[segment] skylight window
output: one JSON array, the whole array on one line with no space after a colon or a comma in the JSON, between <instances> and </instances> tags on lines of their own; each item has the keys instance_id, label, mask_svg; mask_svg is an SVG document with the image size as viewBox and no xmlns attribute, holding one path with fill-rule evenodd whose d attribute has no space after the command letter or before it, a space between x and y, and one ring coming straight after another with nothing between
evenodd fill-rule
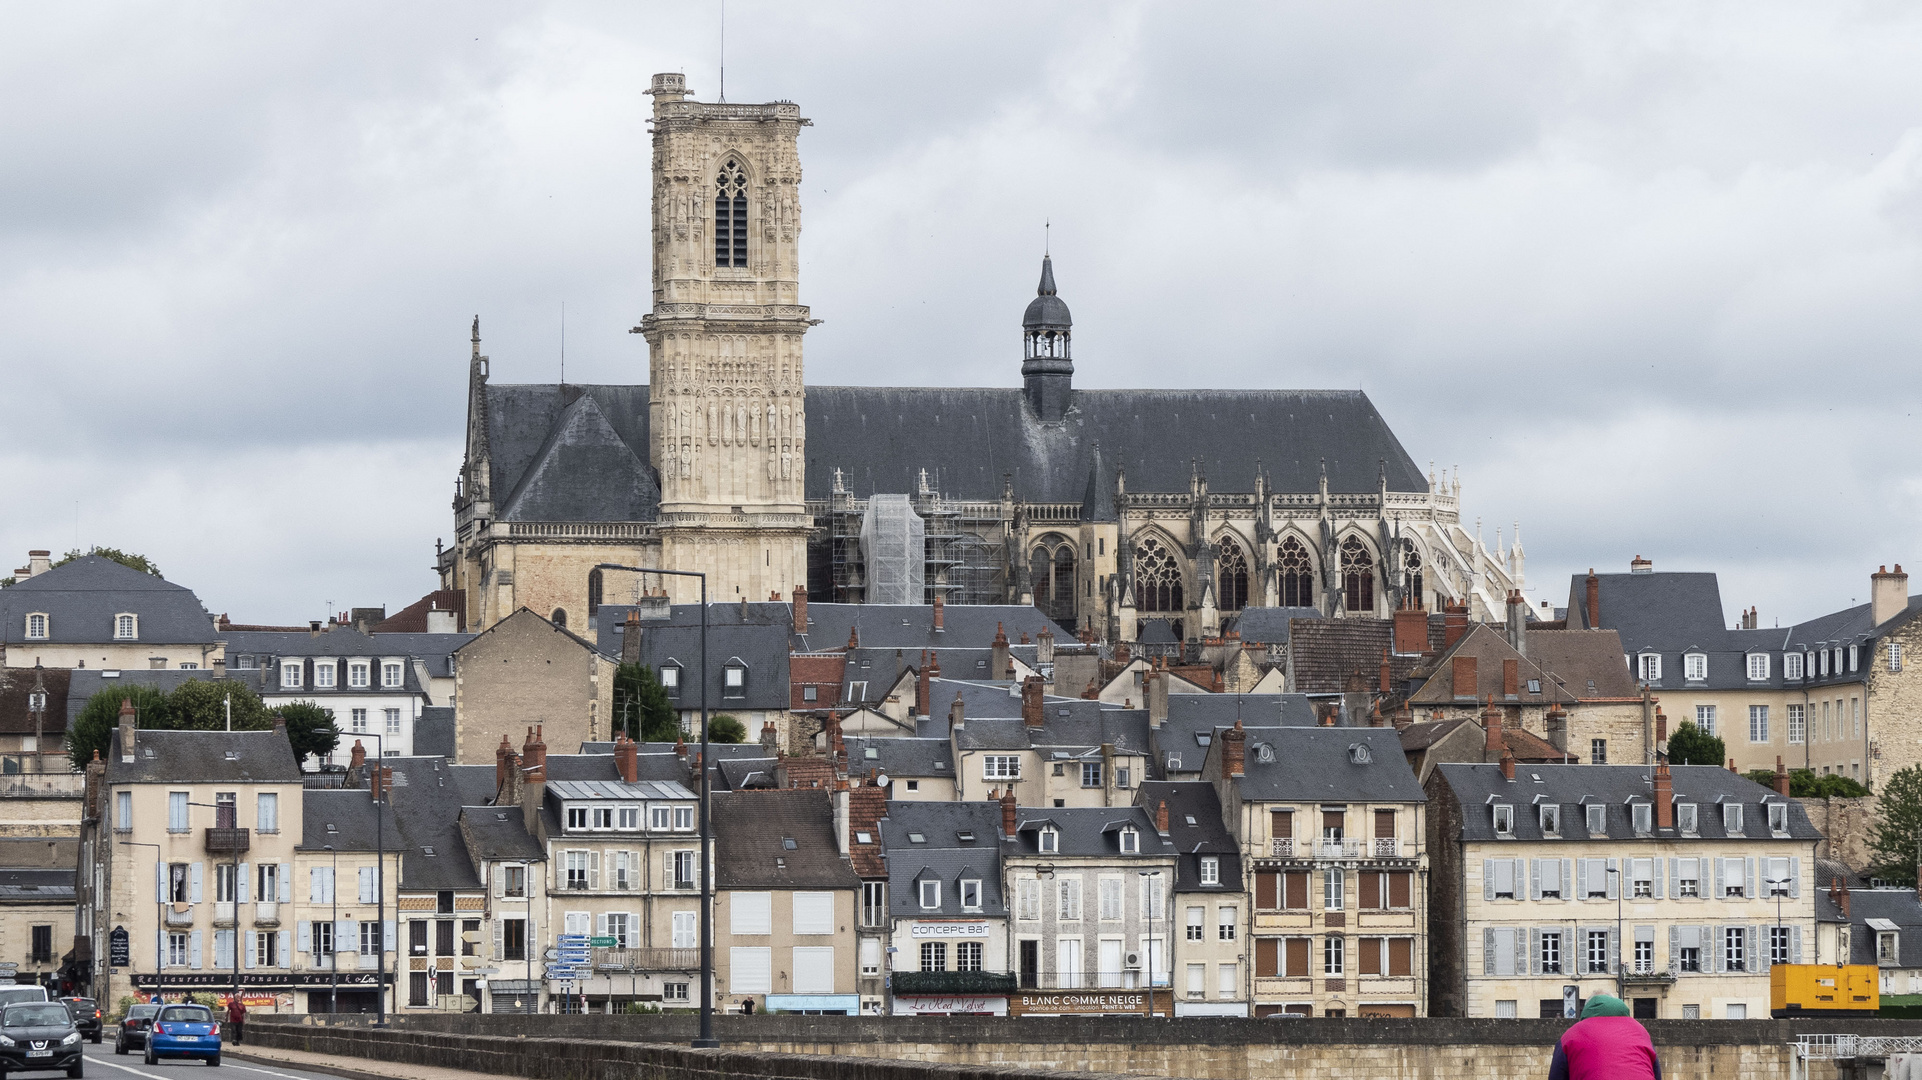
<instances>
[{"instance_id":1,"label":"skylight window","mask_svg":"<svg viewBox=\"0 0 1922 1080\"><path fill-rule=\"evenodd\" d=\"M871 833L866 831L856 831L856 842L863 844L869 844L873 842Z\"/></svg>"},{"instance_id":2,"label":"skylight window","mask_svg":"<svg viewBox=\"0 0 1922 1080\"><path fill-rule=\"evenodd\" d=\"M922 844L926 842L924 833L911 831L907 834L909 842L915 844Z\"/></svg>"},{"instance_id":3,"label":"skylight window","mask_svg":"<svg viewBox=\"0 0 1922 1080\"><path fill-rule=\"evenodd\" d=\"M798 847L795 839L791 837L782 837L782 844L785 850L794 850Z\"/></svg>"}]
</instances>

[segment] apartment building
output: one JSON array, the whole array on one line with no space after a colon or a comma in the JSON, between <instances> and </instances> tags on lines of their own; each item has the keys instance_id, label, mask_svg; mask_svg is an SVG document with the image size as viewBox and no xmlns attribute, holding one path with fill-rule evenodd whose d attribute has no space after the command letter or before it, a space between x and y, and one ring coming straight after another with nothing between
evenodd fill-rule
<instances>
[{"instance_id":1,"label":"apartment building","mask_svg":"<svg viewBox=\"0 0 1922 1080\"><path fill-rule=\"evenodd\" d=\"M348 741L359 736L380 755L397 758L416 755L415 730L425 708L451 705L453 653L472 636L463 634L369 634L346 624L315 632L229 631L227 637L227 674L245 682L269 708L295 702L313 702L331 709L344 742L323 763L336 766L345 762Z\"/></svg>"},{"instance_id":2,"label":"apartment building","mask_svg":"<svg viewBox=\"0 0 1922 1080\"><path fill-rule=\"evenodd\" d=\"M947 700L944 731L937 716L924 725L924 733L946 733L952 745L957 800L980 800L990 790L1013 791L1019 805L1068 808L1130 805L1135 788L1146 779L1150 745L1147 716L1144 710L1113 709L1096 700L1047 697L1040 676L1031 676L1016 685L939 680L931 682L932 701Z\"/></svg>"},{"instance_id":3,"label":"apartment building","mask_svg":"<svg viewBox=\"0 0 1922 1080\"><path fill-rule=\"evenodd\" d=\"M888 1010L895 1015L1006 1015L1017 982L1011 967L1009 917L1002 862L1008 825L1000 801L935 802L890 800L880 825L889 878L886 893L891 934L887 967L891 989Z\"/></svg>"},{"instance_id":4,"label":"apartment building","mask_svg":"<svg viewBox=\"0 0 1922 1080\"><path fill-rule=\"evenodd\" d=\"M1426 800L1393 729L1328 727L1248 729L1239 724L1214 738L1202 776L1216 788L1226 826L1240 847L1244 872L1253 878L1252 941L1254 1014L1288 1013L1306 1016L1418 1016L1426 1013L1429 854L1425 834Z\"/></svg>"},{"instance_id":5,"label":"apartment building","mask_svg":"<svg viewBox=\"0 0 1922 1080\"><path fill-rule=\"evenodd\" d=\"M717 1005L727 1010L855 1015L860 1012L855 931L863 883L851 866L845 848L845 801L837 807L826 790L794 789L719 794L712 797L715 856L714 946Z\"/></svg>"},{"instance_id":6,"label":"apartment building","mask_svg":"<svg viewBox=\"0 0 1922 1080\"><path fill-rule=\"evenodd\" d=\"M1172 884L1175 925L1171 945L1174 1010L1176 1016L1250 1016L1250 967L1245 961L1249 946L1249 899L1241 869L1240 847L1225 826L1215 786L1204 782L1156 782L1142 785L1136 806L1166 821L1166 834L1175 851L1175 870Z\"/></svg>"},{"instance_id":7,"label":"apartment building","mask_svg":"<svg viewBox=\"0 0 1922 1080\"><path fill-rule=\"evenodd\" d=\"M1768 968L1774 963L1799 963L1815 943L1815 844L1820 838L1798 803L1732 772L1708 766L1517 766L1510 757L1497 764L1443 764L1429 777L1430 848L1434 864L1432 949L1434 1015L1479 1017L1562 1016L1565 1003L1603 992L1621 995L1641 1018L1760 1018L1769 1011Z\"/></svg>"},{"instance_id":8,"label":"apartment building","mask_svg":"<svg viewBox=\"0 0 1922 1080\"><path fill-rule=\"evenodd\" d=\"M192 590L99 556L86 555L54 568L48 551L33 551L28 566L16 572L16 583L0 591L0 666L15 668L176 669L215 670L224 663L224 638Z\"/></svg>"}]
</instances>

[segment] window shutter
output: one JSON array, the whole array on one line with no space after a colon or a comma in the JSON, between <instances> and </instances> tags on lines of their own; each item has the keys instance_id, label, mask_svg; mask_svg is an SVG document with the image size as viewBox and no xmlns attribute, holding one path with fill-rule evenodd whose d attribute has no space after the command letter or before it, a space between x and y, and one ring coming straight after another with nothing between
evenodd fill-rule
<instances>
[{"instance_id":1,"label":"window shutter","mask_svg":"<svg viewBox=\"0 0 1922 1080\"><path fill-rule=\"evenodd\" d=\"M154 902L163 904L168 899L166 883L167 867L166 862L157 862L154 883Z\"/></svg>"},{"instance_id":2,"label":"window shutter","mask_svg":"<svg viewBox=\"0 0 1922 1080\"><path fill-rule=\"evenodd\" d=\"M1658 857L1651 860L1652 864L1651 872L1652 878L1652 896L1656 899L1664 899L1664 881L1663 866L1664 860Z\"/></svg>"},{"instance_id":3,"label":"window shutter","mask_svg":"<svg viewBox=\"0 0 1922 1080\"><path fill-rule=\"evenodd\" d=\"M254 933L248 933L245 945L246 950L244 964L245 968L249 970L255 968L258 958L258 935Z\"/></svg>"},{"instance_id":4,"label":"window shutter","mask_svg":"<svg viewBox=\"0 0 1922 1080\"><path fill-rule=\"evenodd\" d=\"M200 903L203 899L203 862L196 861L190 865L189 902L194 903Z\"/></svg>"},{"instance_id":5,"label":"window shutter","mask_svg":"<svg viewBox=\"0 0 1922 1080\"><path fill-rule=\"evenodd\" d=\"M1496 974L1496 930L1491 928L1485 928L1483 944L1484 948L1484 975L1490 975Z\"/></svg>"},{"instance_id":6,"label":"window shutter","mask_svg":"<svg viewBox=\"0 0 1922 1080\"><path fill-rule=\"evenodd\" d=\"M590 851L589 856L589 888L597 891L600 887L601 851Z\"/></svg>"},{"instance_id":7,"label":"window shutter","mask_svg":"<svg viewBox=\"0 0 1922 1080\"><path fill-rule=\"evenodd\" d=\"M1411 888L1413 875L1408 871L1389 873L1389 892L1390 906L1394 908L1408 908L1412 906Z\"/></svg>"},{"instance_id":8,"label":"window shutter","mask_svg":"<svg viewBox=\"0 0 1922 1080\"><path fill-rule=\"evenodd\" d=\"M1744 883L1745 895L1751 898L1765 895L1757 873L1757 860L1753 857L1749 857L1744 860L1745 870Z\"/></svg>"},{"instance_id":9,"label":"window shutter","mask_svg":"<svg viewBox=\"0 0 1922 1080\"><path fill-rule=\"evenodd\" d=\"M1612 926L1607 929L1607 939L1608 945L1607 962L1611 974L1620 968L1620 932L1618 927Z\"/></svg>"},{"instance_id":10,"label":"window shutter","mask_svg":"<svg viewBox=\"0 0 1922 1080\"><path fill-rule=\"evenodd\" d=\"M1484 900L1493 901L1495 897L1495 859L1485 859L1483 875L1484 883Z\"/></svg>"},{"instance_id":11,"label":"window shutter","mask_svg":"<svg viewBox=\"0 0 1922 1080\"><path fill-rule=\"evenodd\" d=\"M674 880L675 858L675 852L669 851L664 854L662 883L664 887L671 887Z\"/></svg>"},{"instance_id":12,"label":"window shutter","mask_svg":"<svg viewBox=\"0 0 1922 1080\"><path fill-rule=\"evenodd\" d=\"M302 953L308 953L312 951L311 946L312 935L309 921L301 920L297 922L298 934L298 951Z\"/></svg>"},{"instance_id":13,"label":"window shutter","mask_svg":"<svg viewBox=\"0 0 1922 1080\"><path fill-rule=\"evenodd\" d=\"M1620 870L1624 869L1617 859L1610 859L1605 862L1604 879L1607 899L1618 899L1621 885L1621 877ZM1618 871L1610 874L1606 871Z\"/></svg>"},{"instance_id":14,"label":"window shutter","mask_svg":"<svg viewBox=\"0 0 1922 1080\"><path fill-rule=\"evenodd\" d=\"M318 867L310 867L310 891L309 903L323 903L323 894L324 868Z\"/></svg>"},{"instance_id":15,"label":"window shutter","mask_svg":"<svg viewBox=\"0 0 1922 1080\"><path fill-rule=\"evenodd\" d=\"M1678 898L1680 897L1679 888L1680 877L1679 870L1679 859L1675 857L1670 857L1667 861L1670 880L1677 883L1676 887L1678 891Z\"/></svg>"},{"instance_id":16,"label":"window shutter","mask_svg":"<svg viewBox=\"0 0 1922 1080\"><path fill-rule=\"evenodd\" d=\"M1574 859L1562 859L1560 879L1558 883L1564 900L1571 898L1571 893L1575 863Z\"/></svg>"},{"instance_id":17,"label":"window shutter","mask_svg":"<svg viewBox=\"0 0 1922 1080\"><path fill-rule=\"evenodd\" d=\"M250 866L246 863L240 863L236 870L235 895L237 903L244 904L249 902L249 874Z\"/></svg>"},{"instance_id":18,"label":"window shutter","mask_svg":"<svg viewBox=\"0 0 1922 1080\"><path fill-rule=\"evenodd\" d=\"M1717 926L1710 929L1713 937L1714 970L1719 973L1727 972L1726 940L1726 933L1727 927Z\"/></svg>"},{"instance_id":19,"label":"window shutter","mask_svg":"<svg viewBox=\"0 0 1922 1080\"><path fill-rule=\"evenodd\" d=\"M287 931L283 930L278 932L278 953L276 966L289 968L293 967L291 945L291 934Z\"/></svg>"},{"instance_id":20,"label":"window shutter","mask_svg":"<svg viewBox=\"0 0 1922 1080\"><path fill-rule=\"evenodd\" d=\"M1541 859L1530 859L1529 864L1529 895L1531 900L1541 900Z\"/></svg>"},{"instance_id":21,"label":"window shutter","mask_svg":"<svg viewBox=\"0 0 1922 1080\"><path fill-rule=\"evenodd\" d=\"M277 879L278 902L292 902L293 898L292 873L292 863L279 863Z\"/></svg>"},{"instance_id":22,"label":"window shutter","mask_svg":"<svg viewBox=\"0 0 1922 1080\"><path fill-rule=\"evenodd\" d=\"M356 953L359 947L358 936L358 921L353 919L340 919L335 922L333 947L336 954L343 953Z\"/></svg>"},{"instance_id":23,"label":"window shutter","mask_svg":"<svg viewBox=\"0 0 1922 1080\"><path fill-rule=\"evenodd\" d=\"M1724 895L1724 868L1726 860L1720 857L1713 859L1714 869L1713 897L1719 899Z\"/></svg>"},{"instance_id":24,"label":"window shutter","mask_svg":"<svg viewBox=\"0 0 1922 1080\"><path fill-rule=\"evenodd\" d=\"M390 918L385 920L383 927L383 952L392 952L396 950L397 933L396 919Z\"/></svg>"},{"instance_id":25,"label":"window shutter","mask_svg":"<svg viewBox=\"0 0 1922 1080\"><path fill-rule=\"evenodd\" d=\"M1517 932L1525 935L1517 957L1517 974L1522 975L1539 972L1541 960L1538 952L1540 939L1540 928L1532 926Z\"/></svg>"},{"instance_id":26,"label":"window shutter","mask_svg":"<svg viewBox=\"0 0 1922 1080\"><path fill-rule=\"evenodd\" d=\"M1790 857L1789 894L1790 899L1799 898L1800 866L1799 857Z\"/></svg>"},{"instance_id":27,"label":"window shutter","mask_svg":"<svg viewBox=\"0 0 1922 1080\"><path fill-rule=\"evenodd\" d=\"M1381 939L1370 937L1359 938L1359 975L1381 975L1381 968L1379 950Z\"/></svg>"},{"instance_id":28,"label":"window shutter","mask_svg":"<svg viewBox=\"0 0 1922 1080\"><path fill-rule=\"evenodd\" d=\"M598 936L606 936L608 933L608 917L606 913L600 913L595 916L595 934Z\"/></svg>"},{"instance_id":29,"label":"window shutter","mask_svg":"<svg viewBox=\"0 0 1922 1080\"><path fill-rule=\"evenodd\" d=\"M1800 926L1790 928L1790 964L1802 964L1802 930Z\"/></svg>"},{"instance_id":30,"label":"window shutter","mask_svg":"<svg viewBox=\"0 0 1922 1080\"><path fill-rule=\"evenodd\" d=\"M371 867L359 867L358 872L358 894L359 902L363 904L374 903L376 899L375 893L376 887L375 870Z\"/></svg>"},{"instance_id":31,"label":"window shutter","mask_svg":"<svg viewBox=\"0 0 1922 1080\"><path fill-rule=\"evenodd\" d=\"M1280 977L1280 940L1275 938L1259 938L1256 943L1256 974L1260 977Z\"/></svg>"},{"instance_id":32,"label":"window shutter","mask_svg":"<svg viewBox=\"0 0 1922 1080\"><path fill-rule=\"evenodd\" d=\"M1745 929L1745 942L1746 970L1753 972L1767 970L1767 956L1765 951L1757 948L1762 938L1757 926L1751 925Z\"/></svg>"},{"instance_id":33,"label":"window shutter","mask_svg":"<svg viewBox=\"0 0 1922 1080\"><path fill-rule=\"evenodd\" d=\"M195 930L190 933L188 954L191 968L195 970L202 969L203 965L202 949L203 941L203 931Z\"/></svg>"},{"instance_id":34,"label":"window shutter","mask_svg":"<svg viewBox=\"0 0 1922 1080\"><path fill-rule=\"evenodd\" d=\"M1680 926L1671 924L1669 937L1668 968L1671 975L1678 975L1680 971L1679 965L1681 944L1680 937Z\"/></svg>"},{"instance_id":35,"label":"window shutter","mask_svg":"<svg viewBox=\"0 0 1922 1080\"><path fill-rule=\"evenodd\" d=\"M1278 891L1279 887L1279 874L1263 872L1256 874L1257 909L1272 910L1279 907Z\"/></svg>"}]
</instances>

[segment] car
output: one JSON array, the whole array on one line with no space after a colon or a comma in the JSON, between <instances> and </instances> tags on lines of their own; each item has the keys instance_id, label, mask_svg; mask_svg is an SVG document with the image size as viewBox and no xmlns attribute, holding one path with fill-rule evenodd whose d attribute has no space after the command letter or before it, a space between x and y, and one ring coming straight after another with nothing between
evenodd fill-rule
<instances>
[{"instance_id":1,"label":"car","mask_svg":"<svg viewBox=\"0 0 1922 1080\"><path fill-rule=\"evenodd\" d=\"M46 1002L50 1000L45 988L37 985L24 985L6 984L0 986L0 1008L17 1003L33 1003Z\"/></svg>"},{"instance_id":2,"label":"car","mask_svg":"<svg viewBox=\"0 0 1922 1080\"><path fill-rule=\"evenodd\" d=\"M157 1004L133 1004L128 1010L120 1025L115 1044L115 1054L125 1055L132 1049L144 1049L147 1037L147 1030L161 1006Z\"/></svg>"},{"instance_id":3,"label":"car","mask_svg":"<svg viewBox=\"0 0 1922 1080\"><path fill-rule=\"evenodd\" d=\"M219 1066L221 1050L220 1026L210 1009L203 1005L169 1004L161 1006L151 1023L146 1039L144 1060L147 1065L157 1065L160 1059L171 1057L198 1058L213 1066Z\"/></svg>"},{"instance_id":4,"label":"car","mask_svg":"<svg viewBox=\"0 0 1922 1080\"><path fill-rule=\"evenodd\" d=\"M59 1002L42 1001L7 1005L0 1009L0 1073L46 1070L64 1070L69 1078L81 1078L84 1073L82 1038L67 1007Z\"/></svg>"},{"instance_id":5,"label":"car","mask_svg":"<svg viewBox=\"0 0 1922 1080\"><path fill-rule=\"evenodd\" d=\"M63 997L58 1000L67 1006L74 1017L77 1028L91 1043L100 1044L103 1038L103 1021L102 1012L97 1003L92 999L80 997Z\"/></svg>"}]
</instances>

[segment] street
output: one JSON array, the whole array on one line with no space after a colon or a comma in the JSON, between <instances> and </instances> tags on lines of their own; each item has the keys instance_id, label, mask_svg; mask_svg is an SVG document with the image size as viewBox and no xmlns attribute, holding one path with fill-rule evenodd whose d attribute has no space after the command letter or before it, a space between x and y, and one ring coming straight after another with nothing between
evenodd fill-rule
<instances>
[{"instance_id":1,"label":"street","mask_svg":"<svg viewBox=\"0 0 1922 1080\"><path fill-rule=\"evenodd\" d=\"M114 1055L112 1029L101 1044L84 1046L88 1076L106 1080L129 1080L130 1075L144 1080L174 1080L176 1072L199 1076L209 1068L201 1060L167 1059L154 1066L146 1066L138 1050L123 1056ZM329 1074L276 1067L257 1066L225 1056L217 1071L234 1080L339 1080ZM64 1074L53 1071L27 1074L32 1077L56 1077Z\"/></svg>"}]
</instances>

